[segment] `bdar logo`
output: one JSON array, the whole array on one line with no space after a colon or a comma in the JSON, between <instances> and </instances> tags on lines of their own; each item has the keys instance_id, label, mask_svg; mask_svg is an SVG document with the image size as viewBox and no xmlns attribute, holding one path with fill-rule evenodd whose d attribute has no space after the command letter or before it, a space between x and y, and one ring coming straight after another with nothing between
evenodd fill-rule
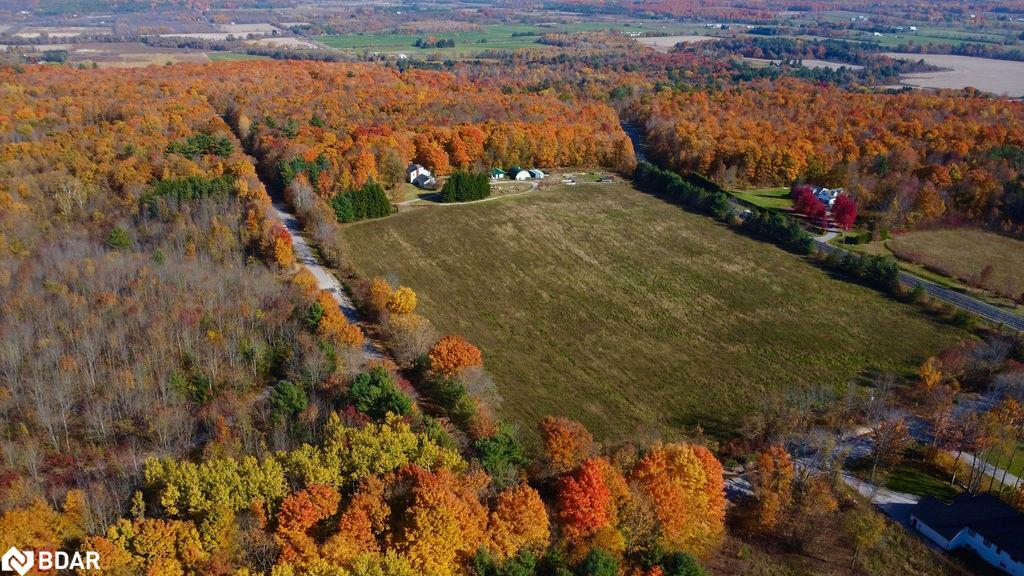
<instances>
[{"instance_id":1,"label":"bdar logo","mask_svg":"<svg viewBox=\"0 0 1024 576\"><path fill-rule=\"evenodd\" d=\"M12 546L0 559L0 568L5 571L11 571L23 576L32 568L34 558L32 550L23 552Z\"/></svg>"}]
</instances>

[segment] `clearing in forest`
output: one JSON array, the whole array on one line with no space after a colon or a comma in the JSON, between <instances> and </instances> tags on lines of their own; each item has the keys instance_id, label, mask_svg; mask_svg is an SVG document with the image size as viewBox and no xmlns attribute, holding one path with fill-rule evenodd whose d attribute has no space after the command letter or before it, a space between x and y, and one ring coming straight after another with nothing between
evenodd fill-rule
<instances>
[{"instance_id":1,"label":"clearing in forest","mask_svg":"<svg viewBox=\"0 0 1024 576\"><path fill-rule=\"evenodd\" d=\"M800 394L810 401L831 402L831 395L875 367L909 370L965 333L932 322L915 309L861 286L835 279L800 258L622 184L556 186L510 199L446 208L424 208L346 227L343 232L356 269L363 275L381 275L417 290L421 311L444 333L461 333L482 348L486 367L494 376L504 400L500 411L533 441L535 423L547 413L580 419L602 438L676 436L695 423L718 437L733 435L747 414Z\"/></svg>"}]
</instances>

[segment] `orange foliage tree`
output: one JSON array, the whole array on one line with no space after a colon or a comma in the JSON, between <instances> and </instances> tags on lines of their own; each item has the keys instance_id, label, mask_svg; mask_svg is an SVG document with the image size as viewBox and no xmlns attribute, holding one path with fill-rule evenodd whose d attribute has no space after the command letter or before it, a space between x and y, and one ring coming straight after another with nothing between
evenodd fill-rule
<instances>
[{"instance_id":1,"label":"orange foliage tree","mask_svg":"<svg viewBox=\"0 0 1024 576\"><path fill-rule=\"evenodd\" d=\"M662 544L667 548L685 551L697 555L706 555L719 543L724 534L725 506L723 470L717 459L704 447L685 444L655 445L633 470L633 478L652 501L660 527Z\"/></svg>"},{"instance_id":2,"label":"orange foliage tree","mask_svg":"<svg viewBox=\"0 0 1024 576\"><path fill-rule=\"evenodd\" d=\"M313 561L319 557L319 549L316 541L308 532L319 522L333 515L337 510L341 497L335 488L322 485L313 485L288 496L282 501L277 517L278 525L275 538L281 547L280 560L290 563Z\"/></svg>"},{"instance_id":3,"label":"orange foliage tree","mask_svg":"<svg viewBox=\"0 0 1024 576\"><path fill-rule=\"evenodd\" d=\"M466 368L483 365L482 356L479 349L458 335L450 335L442 338L430 349L428 356L432 370L446 376L454 376Z\"/></svg>"},{"instance_id":4,"label":"orange foliage tree","mask_svg":"<svg viewBox=\"0 0 1024 576\"><path fill-rule=\"evenodd\" d=\"M757 476L754 486L754 494L756 499L755 514L755 528L764 531L769 531L775 528L792 501L792 486L794 471L792 459L782 446L774 445L759 453Z\"/></svg>"},{"instance_id":5,"label":"orange foliage tree","mask_svg":"<svg viewBox=\"0 0 1024 576\"><path fill-rule=\"evenodd\" d=\"M589 456L593 448L593 438L587 429L581 424L575 421L561 417L547 416L540 422L539 427L543 440L546 454L553 472L561 474L575 468Z\"/></svg>"},{"instance_id":6,"label":"orange foliage tree","mask_svg":"<svg viewBox=\"0 0 1024 576\"><path fill-rule=\"evenodd\" d=\"M524 483L508 489L498 495L497 501L490 515L487 540L489 549L500 559L511 558L523 550L542 551L547 548L549 537L549 520L544 504L536 490Z\"/></svg>"}]
</instances>

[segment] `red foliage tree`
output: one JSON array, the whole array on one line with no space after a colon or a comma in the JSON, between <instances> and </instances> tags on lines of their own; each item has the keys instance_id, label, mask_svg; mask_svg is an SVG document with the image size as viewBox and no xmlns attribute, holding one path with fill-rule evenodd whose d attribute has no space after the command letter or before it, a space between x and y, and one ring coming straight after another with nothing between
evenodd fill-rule
<instances>
[{"instance_id":1,"label":"red foliage tree","mask_svg":"<svg viewBox=\"0 0 1024 576\"><path fill-rule=\"evenodd\" d=\"M853 226L857 216L857 206L855 201L846 194L841 194L836 199L832 209L832 217L837 226L843 230L847 230Z\"/></svg>"},{"instance_id":2,"label":"red foliage tree","mask_svg":"<svg viewBox=\"0 0 1024 576\"><path fill-rule=\"evenodd\" d=\"M578 540L591 536L609 524L611 504L610 500L611 494L604 480L603 467L597 459L592 459L583 463L576 472L562 480L557 499L558 514L563 523L566 535L571 539Z\"/></svg>"}]
</instances>

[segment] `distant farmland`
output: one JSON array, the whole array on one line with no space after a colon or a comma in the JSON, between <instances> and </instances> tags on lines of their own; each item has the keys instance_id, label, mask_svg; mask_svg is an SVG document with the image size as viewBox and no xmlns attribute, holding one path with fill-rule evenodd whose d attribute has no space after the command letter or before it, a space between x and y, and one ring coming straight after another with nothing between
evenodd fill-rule
<instances>
[{"instance_id":1,"label":"distant farmland","mask_svg":"<svg viewBox=\"0 0 1024 576\"><path fill-rule=\"evenodd\" d=\"M421 311L444 332L461 332L479 346L505 400L501 412L530 436L538 419L551 412L581 419L604 439L658 434L670 437L697 423L716 436L733 435L745 415L798 391L836 391L874 367L907 369L965 334L933 323L913 309L864 288L834 279L801 259L622 185L579 185L469 206L423 208L343 229L357 269L366 275L383 274L418 291Z\"/></svg>"},{"instance_id":2,"label":"distant farmland","mask_svg":"<svg viewBox=\"0 0 1024 576\"><path fill-rule=\"evenodd\" d=\"M1024 97L1024 63L1011 61L955 55L887 53L888 56L916 61L922 58L925 62L947 69L943 71L915 73L904 75L902 82L907 85L920 87L957 89L971 87L984 91L1011 97Z\"/></svg>"}]
</instances>

